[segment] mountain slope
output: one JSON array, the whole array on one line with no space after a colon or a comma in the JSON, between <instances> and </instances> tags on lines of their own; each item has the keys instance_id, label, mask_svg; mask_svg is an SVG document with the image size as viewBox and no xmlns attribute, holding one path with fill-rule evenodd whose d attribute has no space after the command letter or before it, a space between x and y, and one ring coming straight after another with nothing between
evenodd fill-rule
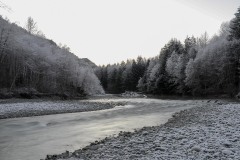
<instances>
[{"instance_id":1,"label":"mountain slope","mask_svg":"<svg viewBox=\"0 0 240 160\"><path fill-rule=\"evenodd\" d=\"M99 94L104 93L99 81L95 74L89 61L85 61L84 59L80 59L72 53L57 46L55 42L29 33L24 29L14 24L8 22L2 18L0 18L0 75L1 73L0 82L0 88L11 92L21 88L27 88L38 92L45 93L62 94L64 93L73 95L94 94Z\"/></svg>"}]
</instances>

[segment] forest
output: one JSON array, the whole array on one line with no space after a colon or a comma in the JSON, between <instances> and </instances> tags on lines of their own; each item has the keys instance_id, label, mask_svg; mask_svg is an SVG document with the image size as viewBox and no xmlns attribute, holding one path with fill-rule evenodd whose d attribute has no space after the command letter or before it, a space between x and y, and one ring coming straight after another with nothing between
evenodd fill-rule
<instances>
[{"instance_id":1,"label":"forest","mask_svg":"<svg viewBox=\"0 0 240 160\"><path fill-rule=\"evenodd\" d=\"M195 96L218 95L227 95L234 96L239 92L240 64L240 7L234 17L230 22L223 22L218 33L210 38L206 32L199 37L189 36L182 42L174 38L169 41L161 50L158 56L146 59L140 56L136 59L126 60L128 61L110 65L97 66L87 59L81 59L70 52L70 48L65 45L57 45L54 41L47 39L41 31L37 29L36 24L31 17L27 20L26 27L23 28L14 23L10 23L7 19L0 17L0 97L6 98L15 96L30 97L33 95L47 95L82 96L95 94L112 93L122 93L126 91L135 91L149 94L164 95L188 95Z\"/></svg>"},{"instance_id":2,"label":"forest","mask_svg":"<svg viewBox=\"0 0 240 160\"><path fill-rule=\"evenodd\" d=\"M95 71L105 91L109 93L121 93L125 91L136 91L144 93L162 95L189 95L194 96L223 95L234 96L239 92L240 72L240 7L234 16L236 17L229 22L222 23L219 33L210 38L206 32L201 37L187 36L183 43L175 38L171 39L161 50L159 55L155 57L146 59L139 56L135 61L134 59L111 65L105 65L98 67Z\"/></svg>"},{"instance_id":3,"label":"forest","mask_svg":"<svg viewBox=\"0 0 240 160\"><path fill-rule=\"evenodd\" d=\"M45 38L44 34L36 28L36 24L31 17L29 17L26 24L26 28L23 28L14 23L10 23L7 19L0 17L0 92L0 98L6 98L17 97L30 98L34 96L48 96L55 95L63 98L96 94L102 94L104 91L100 84L100 82L94 73L93 67L95 67L93 63L87 59L81 59L71 53L66 45L58 45L53 41Z\"/></svg>"}]
</instances>

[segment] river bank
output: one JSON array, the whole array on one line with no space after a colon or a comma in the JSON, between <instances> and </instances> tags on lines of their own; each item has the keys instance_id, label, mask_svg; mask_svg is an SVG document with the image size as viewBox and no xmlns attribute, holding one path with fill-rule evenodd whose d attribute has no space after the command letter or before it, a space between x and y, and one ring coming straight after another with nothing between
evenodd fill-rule
<instances>
[{"instance_id":1,"label":"river bank","mask_svg":"<svg viewBox=\"0 0 240 160\"><path fill-rule=\"evenodd\" d=\"M88 102L80 100L61 100L39 99L33 99L29 100L25 99L6 99L4 100L0 100L0 119L14 118L23 117L27 117L38 116L55 114L70 113L81 112L94 111L113 108L113 107L123 105L123 103L119 102L113 103L115 102Z\"/></svg>"},{"instance_id":2,"label":"river bank","mask_svg":"<svg viewBox=\"0 0 240 160\"><path fill-rule=\"evenodd\" d=\"M75 160L86 159L240 159L240 104L235 102L223 104L222 102L214 101L201 106L191 108L177 113L163 125L155 127L145 127L134 132L122 132L116 137L108 137L100 141L97 141L87 146L72 153L68 152L61 154L61 155L47 156L46 160L61 159Z\"/></svg>"}]
</instances>

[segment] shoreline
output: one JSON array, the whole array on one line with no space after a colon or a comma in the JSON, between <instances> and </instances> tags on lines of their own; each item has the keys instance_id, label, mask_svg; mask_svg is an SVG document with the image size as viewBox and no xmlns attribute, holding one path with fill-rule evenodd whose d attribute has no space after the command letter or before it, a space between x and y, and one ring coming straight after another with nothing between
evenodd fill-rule
<instances>
[{"instance_id":1,"label":"shoreline","mask_svg":"<svg viewBox=\"0 0 240 160\"><path fill-rule=\"evenodd\" d=\"M165 124L159 126L149 127L143 127L142 129L131 132L120 132L117 137L110 136L100 141L96 141L87 146L72 153L67 151L59 155L48 155L45 160L68 159L68 160L89 159L177 159L240 159L240 134L240 104L238 103L223 104L219 103L209 103L206 105L192 108L175 113Z\"/></svg>"},{"instance_id":2,"label":"shoreline","mask_svg":"<svg viewBox=\"0 0 240 160\"><path fill-rule=\"evenodd\" d=\"M31 100L21 99L13 99L9 100L1 100L0 103L0 120L2 119L17 118L30 117L39 116L50 115L59 114L70 113L85 112L102 110L114 108L116 106L126 105L125 104L121 102L90 102L78 100L58 100L40 99L36 100L32 99Z\"/></svg>"},{"instance_id":3,"label":"shoreline","mask_svg":"<svg viewBox=\"0 0 240 160\"><path fill-rule=\"evenodd\" d=\"M123 99L121 98L127 99L131 99L133 98L131 97L123 97L115 95L109 95L102 97L103 96L98 96L88 97L88 99L79 99L63 100L47 98L35 99L24 99L20 98L6 99L0 99L0 120L2 119L17 118L30 117L39 116L50 115L59 114L70 113L85 112L102 110L114 108L115 106L119 106L126 105L126 103L124 102L94 102L88 101L86 100L105 99ZM170 100L178 100L176 99L182 100L180 97L176 98L176 97L172 99L168 98ZM220 100L209 99L205 99L209 101L218 101ZM234 99L229 100L234 102ZM132 99L138 98L139 97L136 97ZM158 98L152 98L155 99L160 99ZM191 100L193 99L189 99L187 100Z\"/></svg>"}]
</instances>

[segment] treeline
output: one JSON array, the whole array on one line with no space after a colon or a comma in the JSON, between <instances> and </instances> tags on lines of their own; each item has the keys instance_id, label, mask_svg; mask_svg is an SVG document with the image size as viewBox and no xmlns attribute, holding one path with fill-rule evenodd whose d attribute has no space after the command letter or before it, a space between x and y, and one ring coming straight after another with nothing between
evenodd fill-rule
<instances>
[{"instance_id":1,"label":"treeline","mask_svg":"<svg viewBox=\"0 0 240 160\"><path fill-rule=\"evenodd\" d=\"M31 20L33 19L28 20L28 28L27 30L7 21L0 17L0 97L9 97L19 95L30 97L33 95L39 95L43 94L50 95L64 95L65 97L72 96L83 96L87 94L93 94L104 93L99 81L90 65L90 62L84 59L80 59L72 53L65 46L61 47L51 40L47 39L36 31L36 24Z\"/></svg>"},{"instance_id":2,"label":"treeline","mask_svg":"<svg viewBox=\"0 0 240 160\"><path fill-rule=\"evenodd\" d=\"M147 67L147 60L139 56L136 60L128 60L127 62L123 62L120 64L118 64L103 66L96 68L95 72L101 82L102 85L105 91L109 93L121 93L125 91L136 91L137 89L137 85L140 78L143 77L145 71Z\"/></svg>"},{"instance_id":3,"label":"treeline","mask_svg":"<svg viewBox=\"0 0 240 160\"><path fill-rule=\"evenodd\" d=\"M126 91L138 91L151 94L186 95L200 96L209 95L224 94L235 95L239 92L240 70L240 7L233 20L229 23L224 23L222 24L218 35L214 35L211 39L205 32L201 37L187 37L182 44L178 39L171 39L161 50L159 56L147 60L140 57L136 60L129 60L120 64L109 65L100 67L95 71L100 80L102 85L107 92L112 93L118 93Z\"/></svg>"}]
</instances>

